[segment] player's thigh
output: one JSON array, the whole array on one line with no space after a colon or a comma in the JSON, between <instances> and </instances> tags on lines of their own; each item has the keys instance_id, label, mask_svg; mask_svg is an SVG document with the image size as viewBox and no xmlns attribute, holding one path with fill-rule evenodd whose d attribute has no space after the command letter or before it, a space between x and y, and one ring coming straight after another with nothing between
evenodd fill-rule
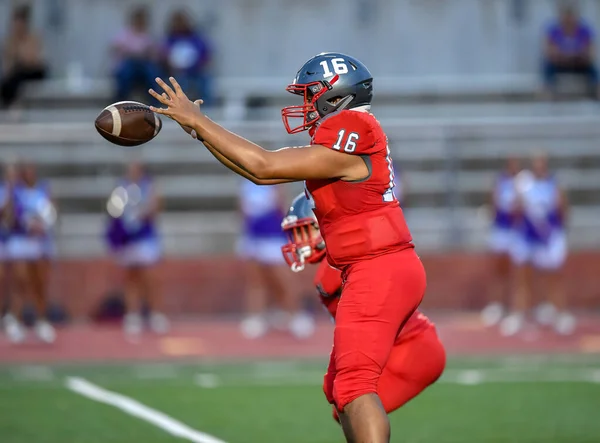
<instances>
[{"instance_id":1,"label":"player's thigh","mask_svg":"<svg viewBox=\"0 0 600 443\"><path fill-rule=\"evenodd\" d=\"M394 345L387 363L380 377L377 391L386 411L390 412L401 407L437 380L443 372L446 362L446 352L433 326L425 330L418 335L405 342L401 342Z\"/></svg>"},{"instance_id":2,"label":"player's thigh","mask_svg":"<svg viewBox=\"0 0 600 443\"><path fill-rule=\"evenodd\" d=\"M425 274L421 261L412 249L353 264L347 273L342 295L338 306L334 336L334 343L336 354L336 366L338 374L362 366L368 366L374 370L377 366L379 374L384 367L397 335L403 324L419 305L425 290Z\"/></svg>"}]
</instances>

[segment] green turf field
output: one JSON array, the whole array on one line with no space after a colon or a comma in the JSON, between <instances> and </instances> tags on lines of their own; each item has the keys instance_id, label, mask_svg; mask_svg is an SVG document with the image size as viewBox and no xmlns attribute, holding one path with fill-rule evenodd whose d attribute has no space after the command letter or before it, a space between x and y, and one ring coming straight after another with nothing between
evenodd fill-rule
<instances>
[{"instance_id":1,"label":"green turf field","mask_svg":"<svg viewBox=\"0 0 600 443\"><path fill-rule=\"evenodd\" d=\"M184 424L194 433L187 441L214 442L205 433L228 443L262 443L279 442L326 443L343 441L340 430L332 420L320 388L323 362L248 362L225 364L152 364L87 366L0 366L0 442L5 443L137 443L186 442L149 422L131 415L115 406L102 403L81 394L81 385L97 387L128 398L118 397L121 407L138 412L140 403ZM553 357L452 359L442 380L404 408L391 415L393 442L461 442L534 442L579 443L600 441L600 357L561 356Z\"/></svg>"}]
</instances>

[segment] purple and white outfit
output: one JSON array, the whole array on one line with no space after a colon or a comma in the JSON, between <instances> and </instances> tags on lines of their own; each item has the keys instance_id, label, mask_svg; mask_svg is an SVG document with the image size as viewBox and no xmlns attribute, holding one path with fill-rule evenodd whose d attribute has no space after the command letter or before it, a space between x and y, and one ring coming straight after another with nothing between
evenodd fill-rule
<instances>
[{"instance_id":1,"label":"purple and white outfit","mask_svg":"<svg viewBox=\"0 0 600 443\"><path fill-rule=\"evenodd\" d=\"M10 231L10 235L6 243L6 255L8 259L18 261L33 261L45 258L49 258L55 255L54 225L56 220L56 212L51 200L50 189L47 182L39 182L34 186L28 186L22 183L18 183L13 190L13 195L15 211L15 218L14 223ZM40 223L43 232L40 234L31 232L32 224Z\"/></svg>"},{"instance_id":2,"label":"purple and white outfit","mask_svg":"<svg viewBox=\"0 0 600 443\"><path fill-rule=\"evenodd\" d=\"M126 267L137 266L147 266L157 263L162 255L162 249L157 230L154 217L147 217L145 213L152 201L153 193L153 185L150 179L145 178L137 183L129 181L123 181L113 192L108 204L114 206L118 212L112 212L106 233L106 240L118 263Z\"/></svg>"},{"instance_id":3,"label":"purple and white outfit","mask_svg":"<svg viewBox=\"0 0 600 443\"><path fill-rule=\"evenodd\" d=\"M515 250L514 261L518 264L530 263L538 269L551 270L559 269L565 263L567 252L567 239L563 220L560 210L560 192L556 178L552 175L542 178L532 178L529 184L520 191L523 215L519 225L519 232L517 246Z\"/></svg>"},{"instance_id":4,"label":"purple and white outfit","mask_svg":"<svg viewBox=\"0 0 600 443\"><path fill-rule=\"evenodd\" d=\"M494 213L488 245L491 251L495 253L510 253L512 248L515 246L517 231L516 231L518 219L516 214L517 200L518 196L515 186L515 181L514 177L503 172L497 179L494 190Z\"/></svg>"},{"instance_id":5,"label":"purple and white outfit","mask_svg":"<svg viewBox=\"0 0 600 443\"><path fill-rule=\"evenodd\" d=\"M284 262L280 247L287 241L281 229L281 221L285 215L281 208L278 191L275 186L260 186L244 179L241 188L241 207L243 219L242 234L237 246L237 251L240 256L246 259L253 259L264 264L279 264Z\"/></svg>"}]
</instances>

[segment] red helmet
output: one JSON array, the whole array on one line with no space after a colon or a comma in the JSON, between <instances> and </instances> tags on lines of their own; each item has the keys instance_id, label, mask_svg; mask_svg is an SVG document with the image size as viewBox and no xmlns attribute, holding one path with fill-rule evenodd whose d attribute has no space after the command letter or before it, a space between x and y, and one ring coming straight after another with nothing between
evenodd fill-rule
<instances>
[{"instance_id":1,"label":"red helmet","mask_svg":"<svg viewBox=\"0 0 600 443\"><path fill-rule=\"evenodd\" d=\"M282 246L282 252L285 260L290 267L294 272L298 272L304 269L305 263L319 263L326 255L325 243L321 235L317 221L312 209L313 205L312 201L303 192L296 197L282 222L282 230L288 235L288 243Z\"/></svg>"}]
</instances>

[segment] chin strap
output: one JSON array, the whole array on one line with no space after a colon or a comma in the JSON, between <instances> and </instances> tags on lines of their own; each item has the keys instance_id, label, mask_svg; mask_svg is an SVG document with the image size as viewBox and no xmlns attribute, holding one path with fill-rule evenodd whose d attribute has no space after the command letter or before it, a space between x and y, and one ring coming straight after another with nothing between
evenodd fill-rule
<instances>
[{"instance_id":1,"label":"chin strap","mask_svg":"<svg viewBox=\"0 0 600 443\"><path fill-rule=\"evenodd\" d=\"M305 267L304 263L293 263L291 267L291 270L294 272L301 272Z\"/></svg>"},{"instance_id":2,"label":"chin strap","mask_svg":"<svg viewBox=\"0 0 600 443\"><path fill-rule=\"evenodd\" d=\"M305 256L301 249L297 251L297 256L299 260L299 261L293 263L290 268L294 272L299 272L305 269ZM301 248L304 249L306 248Z\"/></svg>"}]
</instances>

